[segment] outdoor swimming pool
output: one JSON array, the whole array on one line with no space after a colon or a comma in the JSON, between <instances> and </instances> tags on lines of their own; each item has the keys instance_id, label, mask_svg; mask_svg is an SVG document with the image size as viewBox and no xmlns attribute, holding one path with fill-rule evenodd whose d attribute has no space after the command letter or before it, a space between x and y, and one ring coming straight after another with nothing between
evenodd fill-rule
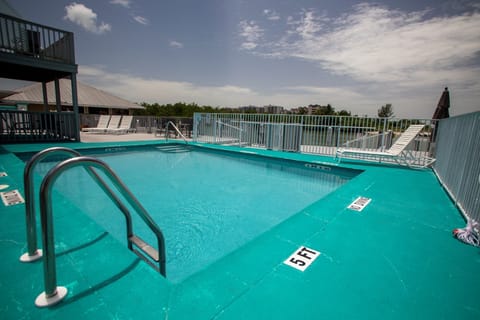
<instances>
[{"instance_id":1,"label":"outdoor swimming pool","mask_svg":"<svg viewBox=\"0 0 480 320\"><path fill-rule=\"evenodd\" d=\"M130 148L93 149L81 152L101 159L109 165L139 200L163 231L166 242L167 266L167 278L173 282L179 282L224 256L335 190L357 175L360 171L344 169L298 161L270 158L245 153L227 152L191 146L187 148L180 146L166 145ZM54 199L67 199L76 207L90 216L121 242L126 242L124 218L110 200L82 169L76 167L62 175L55 184L56 195ZM149 243L156 244L152 234L144 225L142 221L134 215L134 232ZM37 167L42 176L57 162L43 162Z\"/></svg>"}]
</instances>

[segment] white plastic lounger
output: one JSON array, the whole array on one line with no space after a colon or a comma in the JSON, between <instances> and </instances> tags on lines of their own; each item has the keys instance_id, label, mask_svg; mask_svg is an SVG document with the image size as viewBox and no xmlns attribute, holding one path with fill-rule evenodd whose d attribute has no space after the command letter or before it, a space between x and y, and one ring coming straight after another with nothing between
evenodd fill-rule
<instances>
[{"instance_id":1,"label":"white plastic lounger","mask_svg":"<svg viewBox=\"0 0 480 320\"><path fill-rule=\"evenodd\" d=\"M119 125L118 128L107 129L107 133L116 134L124 134L129 133L127 132L131 130L132 119L133 121L133 116L123 116Z\"/></svg>"},{"instance_id":2,"label":"white plastic lounger","mask_svg":"<svg viewBox=\"0 0 480 320\"><path fill-rule=\"evenodd\" d=\"M110 116L108 115L101 115L99 118L97 125L97 127L93 128L84 128L83 127L82 132L92 132L101 130L105 130L108 126L110 120Z\"/></svg>"},{"instance_id":3,"label":"white plastic lounger","mask_svg":"<svg viewBox=\"0 0 480 320\"><path fill-rule=\"evenodd\" d=\"M98 129L93 130L92 133L107 133L107 131L113 129L117 129L121 120L122 115L112 115L110 118L110 120L107 127L106 128Z\"/></svg>"},{"instance_id":4,"label":"white plastic lounger","mask_svg":"<svg viewBox=\"0 0 480 320\"><path fill-rule=\"evenodd\" d=\"M337 150L336 155L340 162L342 158L351 158L360 160L380 162L384 161L387 162L392 162L410 167L414 167L421 168L430 166L434 162L434 158L424 157L418 157L410 151L406 150L407 146L411 143L424 127L424 125L410 125L401 135L389 149L385 151L372 151L357 149L349 149L341 148Z\"/></svg>"}]
</instances>

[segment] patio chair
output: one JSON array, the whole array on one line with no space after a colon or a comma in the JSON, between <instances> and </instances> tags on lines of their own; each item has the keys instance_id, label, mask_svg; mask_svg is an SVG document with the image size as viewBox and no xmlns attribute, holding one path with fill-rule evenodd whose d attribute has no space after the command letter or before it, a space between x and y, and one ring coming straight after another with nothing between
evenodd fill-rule
<instances>
[{"instance_id":1,"label":"patio chair","mask_svg":"<svg viewBox=\"0 0 480 320\"><path fill-rule=\"evenodd\" d=\"M119 125L118 128L114 128L110 129L110 128L107 129L107 133L116 134L125 134L132 130L131 127L133 116L123 116Z\"/></svg>"},{"instance_id":2,"label":"patio chair","mask_svg":"<svg viewBox=\"0 0 480 320\"><path fill-rule=\"evenodd\" d=\"M105 130L108 126L110 119L110 115L101 115L99 118L97 125L97 127L88 128L84 128L83 127L82 132L92 132L101 130Z\"/></svg>"},{"instance_id":3,"label":"patio chair","mask_svg":"<svg viewBox=\"0 0 480 320\"><path fill-rule=\"evenodd\" d=\"M107 130L117 129L121 120L122 115L112 115L110 118L110 120L107 127L105 128L101 128L90 131L93 133L107 133Z\"/></svg>"},{"instance_id":4,"label":"patio chair","mask_svg":"<svg viewBox=\"0 0 480 320\"><path fill-rule=\"evenodd\" d=\"M391 162L410 167L417 168L422 168L430 166L435 160L432 158L423 156L419 156L408 150L406 150L407 146L411 143L424 127L424 125L410 125L387 151L373 151L357 149L351 149L341 148L337 150L336 155L340 162L344 158L350 158L368 161L383 162Z\"/></svg>"}]
</instances>

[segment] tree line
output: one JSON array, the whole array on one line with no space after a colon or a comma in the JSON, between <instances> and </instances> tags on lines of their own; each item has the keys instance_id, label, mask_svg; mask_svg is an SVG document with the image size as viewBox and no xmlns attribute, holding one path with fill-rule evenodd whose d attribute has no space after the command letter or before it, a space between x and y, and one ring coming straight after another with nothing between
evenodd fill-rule
<instances>
[{"instance_id":1,"label":"tree line","mask_svg":"<svg viewBox=\"0 0 480 320\"><path fill-rule=\"evenodd\" d=\"M223 107L201 106L195 103L178 102L173 104L161 104L155 103L151 104L144 102L140 104L146 109L140 110L135 110L133 115L145 115L163 117L171 116L180 117L193 117L194 112L203 113L241 113L242 111L238 108L227 108ZM351 112L344 109L336 111L334 107L329 104L324 106L316 104L312 105L299 107L291 110L284 110L284 114L308 114L309 108L315 110L310 114L317 115L328 115L351 116ZM391 104L387 104L378 109L378 117L393 117L393 108ZM249 110L249 113L255 113L257 112Z\"/></svg>"},{"instance_id":2,"label":"tree line","mask_svg":"<svg viewBox=\"0 0 480 320\"><path fill-rule=\"evenodd\" d=\"M179 102L172 104L165 104L161 105L157 103L150 104L145 102L141 103L141 105L146 108L143 110L135 110L133 115L147 115L163 117L169 116L182 117L193 117L194 112L205 113L233 113L232 109L228 108L217 108L210 106L200 106L195 103L189 103Z\"/></svg>"}]
</instances>

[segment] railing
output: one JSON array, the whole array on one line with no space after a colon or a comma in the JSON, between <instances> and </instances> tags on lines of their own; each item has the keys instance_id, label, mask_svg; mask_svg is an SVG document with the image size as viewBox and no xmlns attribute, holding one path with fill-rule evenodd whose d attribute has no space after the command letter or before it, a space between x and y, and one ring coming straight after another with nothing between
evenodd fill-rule
<instances>
[{"instance_id":1,"label":"railing","mask_svg":"<svg viewBox=\"0 0 480 320\"><path fill-rule=\"evenodd\" d=\"M285 151L301 152L328 155L335 155L337 148L348 146L364 150L381 151L388 149L395 140L410 124L424 124L425 126L422 132L408 148L408 150L419 155L427 156L431 154L431 146L435 136L434 129L435 120L415 119L401 119L329 116L258 114L209 114L195 113L194 118L193 140L200 142L254 147Z\"/></svg>"},{"instance_id":2,"label":"railing","mask_svg":"<svg viewBox=\"0 0 480 320\"><path fill-rule=\"evenodd\" d=\"M24 182L26 198L27 244L28 251L19 259L24 262L32 262L43 256L42 251L37 248L36 233L35 210L33 191L33 171L37 163L48 156L56 154L75 156L58 164L47 173L42 182L40 189L40 202L42 233L42 239L44 250L44 271L45 291L37 297L35 304L40 307L50 306L59 302L67 295L67 288L57 286L56 279L56 266L53 236L52 206L51 189L57 178L65 171L71 168L81 166L85 168L87 172L109 197L125 216L126 222L128 247L147 263L157 270L166 277L166 266L165 243L162 232L140 203L109 167L106 163L94 158L79 156L78 152L67 148L55 147L38 153L27 163L24 173ZM109 179L120 193L154 233L157 239L158 251L146 243L133 233L133 228L131 215L128 209L114 192L92 168L100 169ZM158 262L159 267L155 266L152 261Z\"/></svg>"},{"instance_id":3,"label":"railing","mask_svg":"<svg viewBox=\"0 0 480 320\"><path fill-rule=\"evenodd\" d=\"M6 53L19 54L41 59L71 64L75 64L74 49L74 40L73 33L30 22L0 13L0 53Z\"/></svg>"},{"instance_id":4,"label":"railing","mask_svg":"<svg viewBox=\"0 0 480 320\"><path fill-rule=\"evenodd\" d=\"M371 134L362 135L361 137L347 142L343 144L343 147L350 148L357 148L366 150L367 149L376 149L380 148L383 144L388 145L392 144L393 131L387 131L389 132L377 133L375 132Z\"/></svg>"},{"instance_id":5,"label":"railing","mask_svg":"<svg viewBox=\"0 0 480 320\"><path fill-rule=\"evenodd\" d=\"M169 127L172 126L177 134L183 138L184 142L188 144L187 138L186 138L175 124L171 121L168 121L165 128L165 139L168 140L169 134Z\"/></svg>"},{"instance_id":6,"label":"railing","mask_svg":"<svg viewBox=\"0 0 480 320\"><path fill-rule=\"evenodd\" d=\"M33 112L9 110L0 110L0 143L38 142L75 141L77 136L75 121L75 114L72 112Z\"/></svg>"},{"instance_id":7,"label":"railing","mask_svg":"<svg viewBox=\"0 0 480 320\"><path fill-rule=\"evenodd\" d=\"M434 166L434 170L437 176L460 210L467 218L480 222L480 161L479 157L480 153L480 112L478 112L441 120L436 141L436 162Z\"/></svg>"},{"instance_id":8,"label":"railing","mask_svg":"<svg viewBox=\"0 0 480 320\"><path fill-rule=\"evenodd\" d=\"M134 115L132 122L132 128L134 128L136 133L155 133L159 129L164 129L167 123L171 121L177 126L184 136L189 137L191 136L192 124L192 118L186 117L176 117L172 116L170 117L148 116ZM100 115L94 114L80 114L80 127L96 127Z\"/></svg>"},{"instance_id":9,"label":"railing","mask_svg":"<svg viewBox=\"0 0 480 320\"><path fill-rule=\"evenodd\" d=\"M25 202L26 218L27 252L20 257L20 261L25 262L32 262L41 258L43 254L41 249L38 249L37 245L36 224L35 203L34 188L33 173L35 168L38 163L49 156L54 155L81 156L77 151L66 148L58 147L53 147L37 153L26 163L24 170L24 182Z\"/></svg>"}]
</instances>

